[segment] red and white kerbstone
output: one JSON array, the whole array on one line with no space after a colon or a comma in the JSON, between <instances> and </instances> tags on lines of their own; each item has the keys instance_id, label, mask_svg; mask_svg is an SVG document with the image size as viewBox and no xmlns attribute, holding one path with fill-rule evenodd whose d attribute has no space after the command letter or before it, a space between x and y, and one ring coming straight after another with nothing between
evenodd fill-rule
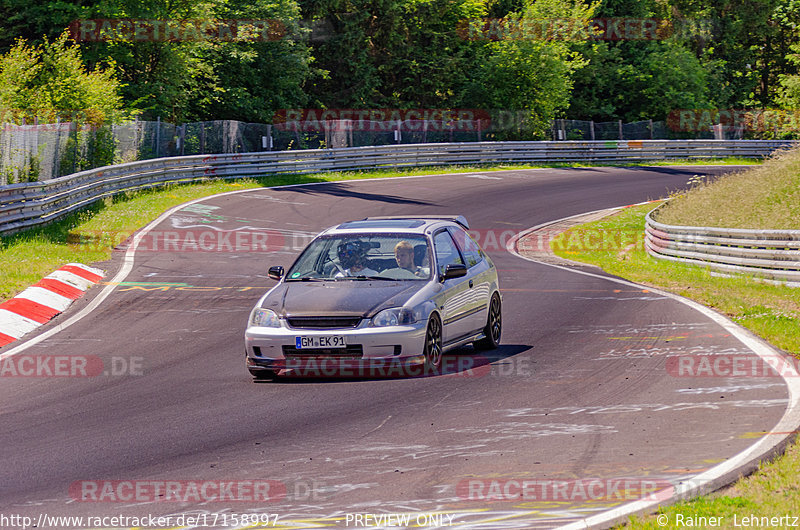
<instances>
[{"instance_id":1,"label":"red and white kerbstone","mask_svg":"<svg viewBox=\"0 0 800 530\"><path fill-rule=\"evenodd\" d=\"M101 280L104 274L102 270L76 263L72 263L64 266L50 274L33 286L28 288L0 305L0 347L12 342L37 328L65 310L76 299L83 295L87 289Z\"/></svg>"}]
</instances>

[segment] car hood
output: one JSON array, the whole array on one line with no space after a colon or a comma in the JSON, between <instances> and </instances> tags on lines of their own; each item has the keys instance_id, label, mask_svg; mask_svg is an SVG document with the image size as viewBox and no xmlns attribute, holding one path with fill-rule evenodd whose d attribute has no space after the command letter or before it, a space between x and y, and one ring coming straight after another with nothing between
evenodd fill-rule
<instances>
[{"instance_id":1,"label":"car hood","mask_svg":"<svg viewBox=\"0 0 800 530\"><path fill-rule=\"evenodd\" d=\"M346 280L333 282L287 282L280 284L266 295L260 307L271 309L281 316L359 316L367 318L386 308L402 306L408 299L425 286L427 282L407 281L390 282L373 281Z\"/></svg>"}]
</instances>

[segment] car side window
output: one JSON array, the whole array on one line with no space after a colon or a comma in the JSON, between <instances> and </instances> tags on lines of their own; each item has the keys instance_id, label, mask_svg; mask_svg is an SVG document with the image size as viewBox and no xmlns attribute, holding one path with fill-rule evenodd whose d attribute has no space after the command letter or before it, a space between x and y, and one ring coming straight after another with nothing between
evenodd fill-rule
<instances>
[{"instance_id":1,"label":"car side window","mask_svg":"<svg viewBox=\"0 0 800 530\"><path fill-rule=\"evenodd\" d=\"M484 260L483 253L479 246L466 231L460 229L453 229L451 228L453 236L466 262L467 267L470 268Z\"/></svg>"},{"instance_id":2,"label":"car side window","mask_svg":"<svg viewBox=\"0 0 800 530\"><path fill-rule=\"evenodd\" d=\"M464 263L458 250L450 234L446 231L441 231L434 236L434 248L439 274L443 275L447 265L454 264L462 264Z\"/></svg>"}]
</instances>

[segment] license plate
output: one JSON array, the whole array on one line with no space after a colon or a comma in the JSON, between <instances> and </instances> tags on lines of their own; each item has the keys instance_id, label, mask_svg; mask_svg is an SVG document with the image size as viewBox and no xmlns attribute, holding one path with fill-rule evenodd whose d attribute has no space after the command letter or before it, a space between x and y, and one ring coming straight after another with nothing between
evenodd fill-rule
<instances>
[{"instance_id":1,"label":"license plate","mask_svg":"<svg viewBox=\"0 0 800 530\"><path fill-rule=\"evenodd\" d=\"M296 336L296 349L309 349L332 348L342 348L346 347L346 341L345 336Z\"/></svg>"}]
</instances>

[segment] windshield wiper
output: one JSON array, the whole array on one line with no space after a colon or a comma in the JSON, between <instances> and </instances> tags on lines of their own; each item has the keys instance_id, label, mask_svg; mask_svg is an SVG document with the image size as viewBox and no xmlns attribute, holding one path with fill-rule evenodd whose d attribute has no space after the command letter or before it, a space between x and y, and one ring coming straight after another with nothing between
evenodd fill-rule
<instances>
[{"instance_id":1,"label":"windshield wiper","mask_svg":"<svg viewBox=\"0 0 800 530\"><path fill-rule=\"evenodd\" d=\"M348 276L344 278L359 280L371 280L392 281L398 281L398 279L394 278L379 276L373 276L358 275L354 276Z\"/></svg>"},{"instance_id":2,"label":"windshield wiper","mask_svg":"<svg viewBox=\"0 0 800 530\"><path fill-rule=\"evenodd\" d=\"M330 280L330 279L311 277L305 276L307 277L295 278L290 278L285 281L289 282L291 281L314 282L322 282Z\"/></svg>"}]
</instances>

